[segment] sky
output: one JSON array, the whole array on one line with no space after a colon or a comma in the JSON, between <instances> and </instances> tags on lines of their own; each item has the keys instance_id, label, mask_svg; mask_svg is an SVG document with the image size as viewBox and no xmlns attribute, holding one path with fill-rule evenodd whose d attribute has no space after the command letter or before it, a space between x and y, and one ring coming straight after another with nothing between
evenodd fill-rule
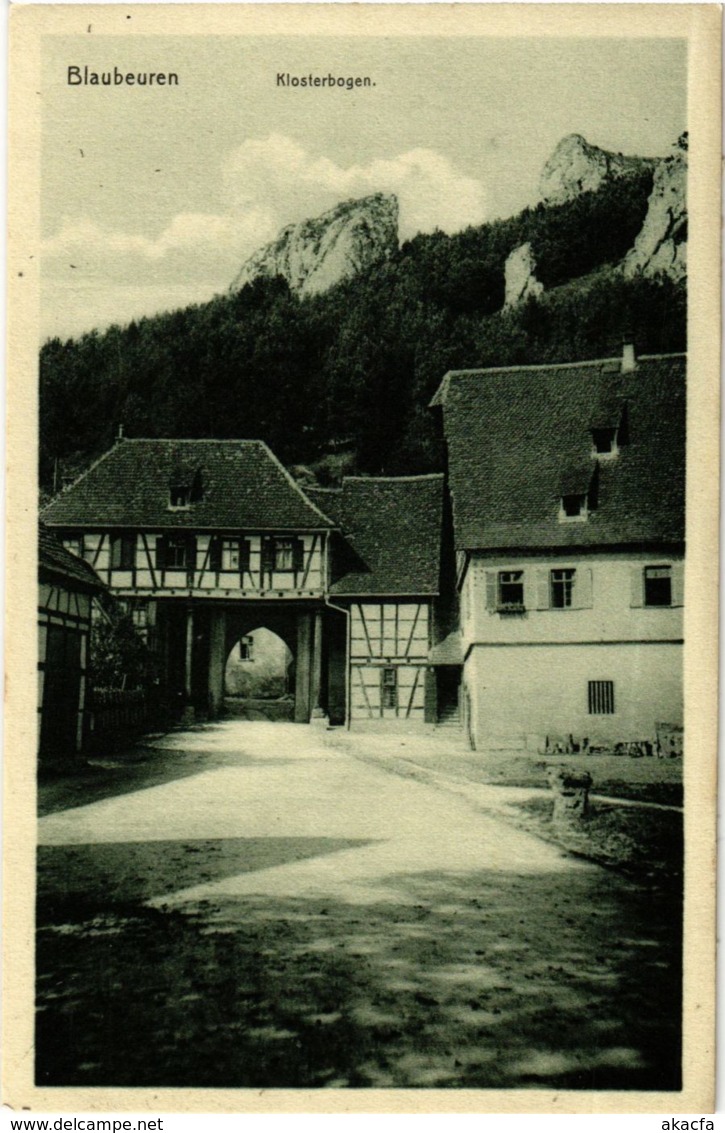
<instances>
[{"instance_id":1,"label":"sky","mask_svg":"<svg viewBox=\"0 0 725 1133\"><path fill-rule=\"evenodd\" d=\"M400 239L439 228L449 233L517 212L536 201L540 170L562 136L576 131L596 145L626 154L665 155L686 126L686 46L682 40L514 39L489 38L145 37L47 37L43 62L41 335L66 337L207 299L226 290L245 259L287 225L321 213L341 200L378 191L396 192L400 200ZM178 87L103 87L66 85L69 64L96 70L176 72ZM355 90L282 88L275 83L279 72L370 76L374 86Z\"/></svg>"}]
</instances>

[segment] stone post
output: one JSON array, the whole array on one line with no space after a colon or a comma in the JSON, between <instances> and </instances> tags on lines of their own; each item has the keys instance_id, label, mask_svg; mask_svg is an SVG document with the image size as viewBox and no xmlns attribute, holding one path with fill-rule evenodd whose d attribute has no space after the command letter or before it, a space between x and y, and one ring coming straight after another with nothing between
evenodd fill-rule
<instances>
[{"instance_id":1,"label":"stone post","mask_svg":"<svg viewBox=\"0 0 725 1133\"><path fill-rule=\"evenodd\" d=\"M224 610L212 609L210 613L209 648L208 692L209 712L211 718L218 718L223 708L226 626L226 614Z\"/></svg>"},{"instance_id":2,"label":"stone post","mask_svg":"<svg viewBox=\"0 0 725 1133\"><path fill-rule=\"evenodd\" d=\"M301 611L298 615L297 628L296 684L295 689L295 707L294 716L295 722L308 723L310 718L312 631L311 616L309 611Z\"/></svg>"},{"instance_id":3,"label":"stone post","mask_svg":"<svg viewBox=\"0 0 725 1133\"><path fill-rule=\"evenodd\" d=\"M593 780L588 772L562 766L547 768L547 778L554 795L554 807L553 818L555 823L570 823L579 821L587 815L589 807L589 793Z\"/></svg>"}]
</instances>

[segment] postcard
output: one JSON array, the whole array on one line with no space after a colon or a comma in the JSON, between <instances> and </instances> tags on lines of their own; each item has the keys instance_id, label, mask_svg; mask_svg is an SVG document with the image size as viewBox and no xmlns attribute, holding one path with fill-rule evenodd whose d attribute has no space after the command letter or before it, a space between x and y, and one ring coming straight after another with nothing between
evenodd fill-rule
<instances>
[{"instance_id":1,"label":"postcard","mask_svg":"<svg viewBox=\"0 0 725 1133\"><path fill-rule=\"evenodd\" d=\"M35 1111L260 1113L699 1113L714 1108L714 940L718 546L720 9L712 5L78 5L14 6L10 21L4 1097L7 1107Z\"/></svg>"}]
</instances>

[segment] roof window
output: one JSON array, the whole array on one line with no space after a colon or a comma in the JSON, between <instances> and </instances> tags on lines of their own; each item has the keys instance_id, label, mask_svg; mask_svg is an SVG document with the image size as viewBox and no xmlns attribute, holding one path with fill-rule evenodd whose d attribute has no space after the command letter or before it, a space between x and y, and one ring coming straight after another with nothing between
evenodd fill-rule
<instances>
[{"instance_id":1,"label":"roof window","mask_svg":"<svg viewBox=\"0 0 725 1133\"><path fill-rule=\"evenodd\" d=\"M559 516L559 522L586 521L589 513L589 508L588 493L582 493L580 494L569 494L561 496Z\"/></svg>"},{"instance_id":2,"label":"roof window","mask_svg":"<svg viewBox=\"0 0 725 1133\"><path fill-rule=\"evenodd\" d=\"M169 510L175 511L186 510L203 498L202 468L193 469L177 467L170 478L169 485Z\"/></svg>"},{"instance_id":3,"label":"roof window","mask_svg":"<svg viewBox=\"0 0 725 1133\"><path fill-rule=\"evenodd\" d=\"M617 427L613 426L609 427L592 428L593 451L593 455L600 459L610 459L616 457L619 451L618 444L618 431Z\"/></svg>"}]
</instances>

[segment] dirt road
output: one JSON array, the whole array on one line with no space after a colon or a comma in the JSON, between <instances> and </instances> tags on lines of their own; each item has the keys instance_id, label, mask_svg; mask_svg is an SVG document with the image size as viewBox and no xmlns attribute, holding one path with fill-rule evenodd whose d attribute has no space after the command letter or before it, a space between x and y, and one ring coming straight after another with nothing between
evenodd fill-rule
<instances>
[{"instance_id":1,"label":"dirt road","mask_svg":"<svg viewBox=\"0 0 725 1133\"><path fill-rule=\"evenodd\" d=\"M477 811L466 800L359 760L329 746L316 727L232 721L156 740L145 761L45 791L46 814L40 819L37 1074L39 1084L248 1086L678 1088L678 895L652 893Z\"/></svg>"}]
</instances>

